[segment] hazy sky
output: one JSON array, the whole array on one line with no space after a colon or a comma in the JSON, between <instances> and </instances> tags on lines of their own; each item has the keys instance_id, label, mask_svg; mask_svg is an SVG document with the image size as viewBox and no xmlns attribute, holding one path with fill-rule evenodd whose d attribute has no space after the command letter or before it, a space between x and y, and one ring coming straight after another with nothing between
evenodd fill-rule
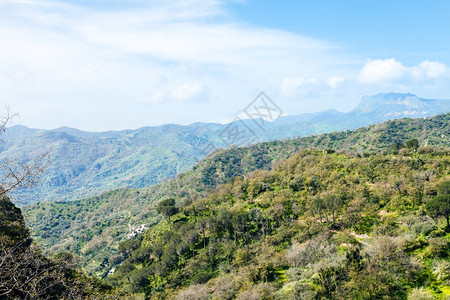
<instances>
[{"instance_id":1,"label":"hazy sky","mask_svg":"<svg viewBox=\"0 0 450 300\"><path fill-rule=\"evenodd\" d=\"M38 128L74 127L90 131L124 129L166 123L186 124L198 121L210 122L227 120L238 114L261 91L265 91L286 114L298 114L328 109L351 110L363 95L384 92L410 92L426 98L450 98L450 17L450 1L344 1L186 0L90 0L82 1L0 0L0 105L20 114L16 123Z\"/></svg>"}]
</instances>

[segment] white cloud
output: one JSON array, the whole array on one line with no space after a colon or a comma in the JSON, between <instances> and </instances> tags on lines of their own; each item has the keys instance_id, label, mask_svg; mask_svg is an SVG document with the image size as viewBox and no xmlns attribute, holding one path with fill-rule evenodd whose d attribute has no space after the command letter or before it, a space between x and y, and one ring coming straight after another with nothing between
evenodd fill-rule
<instances>
[{"instance_id":1,"label":"white cloud","mask_svg":"<svg viewBox=\"0 0 450 300\"><path fill-rule=\"evenodd\" d=\"M342 76L332 76L327 79L327 83L329 87L333 89L337 88L344 82L346 78Z\"/></svg>"},{"instance_id":2,"label":"white cloud","mask_svg":"<svg viewBox=\"0 0 450 300\"><path fill-rule=\"evenodd\" d=\"M308 78L306 77L288 77L283 79L281 86L281 90L284 94L288 95L292 95L299 92L302 88L304 93L305 92L309 90L311 86L314 86L320 83L320 79L313 77Z\"/></svg>"},{"instance_id":3,"label":"white cloud","mask_svg":"<svg viewBox=\"0 0 450 300\"><path fill-rule=\"evenodd\" d=\"M208 89L207 86L199 82L195 82L191 83L187 83L180 85L177 86L173 89L171 94L174 99L181 101L189 101L196 100L200 101L203 100L207 100Z\"/></svg>"},{"instance_id":4,"label":"white cloud","mask_svg":"<svg viewBox=\"0 0 450 300\"><path fill-rule=\"evenodd\" d=\"M435 62L426 60L426 61L421 62L418 66L412 67L411 71L414 78L420 80L426 78L437 78L443 76L448 75L449 71L449 69L446 65L439 62Z\"/></svg>"},{"instance_id":5,"label":"white cloud","mask_svg":"<svg viewBox=\"0 0 450 300\"><path fill-rule=\"evenodd\" d=\"M376 83L388 81L398 80L404 77L407 72L407 68L401 63L397 61L393 58L389 59L381 60L371 60L366 63L361 70L358 80L362 83Z\"/></svg>"},{"instance_id":6,"label":"white cloud","mask_svg":"<svg viewBox=\"0 0 450 300\"><path fill-rule=\"evenodd\" d=\"M154 104L161 103L167 99L167 93L164 91L156 91L158 92L150 93L152 94L147 93L143 95L138 96L136 99L138 103L145 104Z\"/></svg>"},{"instance_id":7,"label":"white cloud","mask_svg":"<svg viewBox=\"0 0 450 300\"><path fill-rule=\"evenodd\" d=\"M341 60L334 53L333 46L323 41L284 31L241 24L228 17L222 0L190 0L113 2L120 8L100 9L97 2L84 2L48 0L24 0L18 1L2 0L0 6L0 106L8 105L20 112L25 124L37 127L55 127L66 125L87 129L85 124L96 124L95 130L119 128L111 114L128 113L121 119L131 127L145 126L150 116L157 123L170 122L185 123L199 120L196 112L205 108L205 100L209 100L211 105L201 121L218 119L242 108L242 102L253 98L260 90L275 90L284 77L307 77ZM175 115L157 112L156 107L173 101L197 103L176 120ZM99 108L94 121L84 120L83 115L95 107ZM58 107L58 114L50 114L49 106ZM142 113L145 103L150 108L146 115ZM167 82L160 82L161 76L166 76ZM293 70L301 70L300 75Z\"/></svg>"},{"instance_id":8,"label":"white cloud","mask_svg":"<svg viewBox=\"0 0 450 300\"><path fill-rule=\"evenodd\" d=\"M281 84L281 93L288 96L292 96L297 97L302 95L306 95L317 94L321 91L326 91L333 90L338 88L345 82L346 78L345 76L340 76L334 75L328 77L324 76L318 77L290 77L284 78Z\"/></svg>"},{"instance_id":9,"label":"white cloud","mask_svg":"<svg viewBox=\"0 0 450 300\"><path fill-rule=\"evenodd\" d=\"M449 74L449 68L445 65L439 62L429 61L427 60L420 63L416 66L408 67L399 62L393 58L382 60L370 60L364 65L360 71L358 81L364 84L394 84L411 85L412 83L423 82L436 79L450 75Z\"/></svg>"},{"instance_id":10,"label":"white cloud","mask_svg":"<svg viewBox=\"0 0 450 300\"><path fill-rule=\"evenodd\" d=\"M169 103L174 101L181 102L201 101L205 102L209 100L210 92L210 88L205 83L198 81L192 81L186 80L182 74L173 74L168 76L164 75L159 76L157 83L152 85L153 86L141 94L136 98L137 102L142 104L149 103L147 104ZM189 72L189 68L183 71L184 67L179 67L176 73Z\"/></svg>"}]
</instances>

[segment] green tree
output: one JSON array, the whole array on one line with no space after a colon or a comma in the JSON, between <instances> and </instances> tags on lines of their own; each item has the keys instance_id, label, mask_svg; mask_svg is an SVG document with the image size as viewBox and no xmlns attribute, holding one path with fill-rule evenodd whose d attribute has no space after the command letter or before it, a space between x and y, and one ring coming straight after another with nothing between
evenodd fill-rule
<instances>
[{"instance_id":1,"label":"green tree","mask_svg":"<svg viewBox=\"0 0 450 300\"><path fill-rule=\"evenodd\" d=\"M445 230L450 231L450 181L447 181L443 183L438 187L438 195L427 203L426 208L430 215L435 218L444 217L446 220L447 225Z\"/></svg>"},{"instance_id":2,"label":"green tree","mask_svg":"<svg viewBox=\"0 0 450 300\"><path fill-rule=\"evenodd\" d=\"M158 212L168 219L168 222L170 226L170 217L178 213L178 209L175 205L176 203L175 199L173 199L169 198L169 199L164 200L159 203L158 204L156 208Z\"/></svg>"},{"instance_id":3,"label":"green tree","mask_svg":"<svg viewBox=\"0 0 450 300\"><path fill-rule=\"evenodd\" d=\"M183 236L185 240L190 246L192 250L192 257L196 258L195 257L195 245L198 241L199 236L198 232L194 229L193 230L187 231L185 235Z\"/></svg>"},{"instance_id":4,"label":"green tree","mask_svg":"<svg viewBox=\"0 0 450 300\"><path fill-rule=\"evenodd\" d=\"M322 223L323 219L323 214L326 207L324 199L323 199L319 197L315 197L311 204L311 208L310 208L313 215L319 215L320 223Z\"/></svg>"},{"instance_id":5,"label":"green tree","mask_svg":"<svg viewBox=\"0 0 450 300\"><path fill-rule=\"evenodd\" d=\"M400 145L397 143L393 143L389 149L389 153L392 154L398 154L399 150L401 149L401 145Z\"/></svg>"},{"instance_id":6,"label":"green tree","mask_svg":"<svg viewBox=\"0 0 450 300\"><path fill-rule=\"evenodd\" d=\"M141 241L136 239L131 239L133 240L128 240L123 242L119 244L118 249L121 252L127 255L128 256L130 256L132 252L139 248L141 245Z\"/></svg>"},{"instance_id":7,"label":"green tree","mask_svg":"<svg viewBox=\"0 0 450 300\"><path fill-rule=\"evenodd\" d=\"M338 195L336 195L332 194L334 195L329 195L324 199L326 208L331 211L333 220L333 224L335 224L336 220L336 217L339 210L342 206L343 202L341 197Z\"/></svg>"},{"instance_id":8,"label":"green tree","mask_svg":"<svg viewBox=\"0 0 450 300\"><path fill-rule=\"evenodd\" d=\"M126 276L130 279L129 280L131 285L132 291L136 293L140 291L149 292L149 289L147 288L150 283L149 277L149 273L147 269L136 269L132 271Z\"/></svg>"},{"instance_id":9,"label":"green tree","mask_svg":"<svg viewBox=\"0 0 450 300\"><path fill-rule=\"evenodd\" d=\"M405 142L405 144L406 148L411 149L417 150L419 146L419 143L417 139L412 139Z\"/></svg>"},{"instance_id":10,"label":"green tree","mask_svg":"<svg viewBox=\"0 0 450 300\"><path fill-rule=\"evenodd\" d=\"M203 244L203 248L206 248L206 230L208 226L207 226L208 224L206 219L199 219L195 224L195 228L202 234Z\"/></svg>"},{"instance_id":11,"label":"green tree","mask_svg":"<svg viewBox=\"0 0 450 300\"><path fill-rule=\"evenodd\" d=\"M240 237L244 237L245 238L244 234L246 231L246 225L248 221L248 214L244 212L240 212L232 216L232 223L233 229L235 236L235 240Z\"/></svg>"}]
</instances>

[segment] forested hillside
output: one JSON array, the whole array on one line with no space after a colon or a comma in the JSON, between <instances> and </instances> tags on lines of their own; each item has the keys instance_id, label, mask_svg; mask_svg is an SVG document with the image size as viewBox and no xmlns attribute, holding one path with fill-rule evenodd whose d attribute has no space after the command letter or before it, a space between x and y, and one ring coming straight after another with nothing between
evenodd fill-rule
<instances>
[{"instance_id":1,"label":"forested hillside","mask_svg":"<svg viewBox=\"0 0 450 300\"><path fill-rule=\"evenodd\" d=\"M326 134L298 139L261 143L248 147L219 150L205 158L191 170L171 180L143 189L125 189L108 192L96 197L72 202L52 203L42 203L24 208L26 220L32 231L34 237L43 248L45 253L57 253L65 250L80 256L82 265L94 274L105 276L109 270L123 260L123 256L118 250L119 243L135 233L141 225L149 227L158 222L162 217L155 211L155 204L166 198L174 198L179 201L192 201L209 193L218 185L227 183L233 177L244 177L247 173L257 170L270 170L275 162L289 157L303 148L317 148L329 151L345 151L354 156L362 156L373 153L393 154L414 151L420 146L418 152L426 152L430 148L424 145L449 147L450 113L431 118L421 119L401 119L351 131ZM409 148L400 149L407 141ZM417 139L417 145L409 141Z\"/></svg>"},{"instance_id":2,"label":"forested hillside","mask_svg":"<svg viewBox=\"0 0 450 300\"><path fill-rule=\"evenodd\" d=\"M450 149L426 149L407 149L399 155L383 154L368 154L363 157L342 153L326 153L314 150L303 150L288 159L277 162L272 171L258 170L241 177L235 177L226 184L217 186L214 192L194 200L177 198L163 200L156 209L165 217L164 221L152 227L141 237L122 243L119 248L125 260L105 281L130 293L144 294L153 299L235 299L407 299L445 299L449 296L450 272L449 254L450 236L448 227L450 187Z\"/></svg>"}]
</instances>

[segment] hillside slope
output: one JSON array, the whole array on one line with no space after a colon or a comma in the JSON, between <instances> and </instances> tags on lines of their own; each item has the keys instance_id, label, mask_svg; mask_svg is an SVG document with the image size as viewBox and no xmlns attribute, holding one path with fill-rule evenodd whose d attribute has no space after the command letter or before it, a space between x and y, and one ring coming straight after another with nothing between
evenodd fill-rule
<instances>
[{"instance_id":1,"label":"hillside slope","mask_svg":"<svg viewBox=\"0 0 450 300\"><path fill-rule=\"evenodd\" d=\"M446 299L450 294L448 287L450 282L450 233L445 232L445 218L435 214L433 199L445 204L450 198L450 149L416 153L412 148L399 155L370 154L362 157L318 151L302 150L288 159L278 162L271 171L258 170L219 186L209 195L187 202L181 200L175 209L163 209L173 205L170 200L161 202L158 210L165 214L165 220L147 230L143 237L125 242L119 248L126 259L107 279L109 283L131 293L141 293L152 299L311 299L406 299L408 295L413 299Z\"/></svg>"},{"instance_id":2,"label":"hillside slope","mask_svg":"<svg viewBox=\"0 0 450 300\"><path fill-rule=\"evenodd\" d=\"M51 261L43 256L40 251L32 242L28 230L25 226L21 211L3 193L0 197L0 299L85 299L89 297L99 297L104 289L98 280L86 277L75 265L73 257L68 254L60 255Z\"/></svg>"},{"instance_id":3,"label":"hillside slope","mask_svg":"<svg viewBox=\"0 0 450 300\"><path fill-rule=\"evenodd\" d=\"M143 225L150 226L157 223L161 218L154 210L156 203L165 198L173 197L182 202L189 202L206 195L218 185L227 183L232 177L241 177L250 172L257 170L270 170L277 161L290 157L303 148L333 149L339 151L346 150L356 156L372 152L379 153L383 152L388 153L390 146L394 143L405 142L412 139L417 139L421 147L420 151L428 151L424 145L432 145L438 147L450 147L449 135L450 129L450 113L431 118L423 119L401 119L351 131L333 133L297 139L256 144L248 147L219 150L205 158L191 170L172 179L144 189L124 189L113 191L91 198L72 202L50 203L44 202L24 208L25 218L35 238L47 253L52 252L69 251L80 256L84 265L91 273L104 274L121 260L117 245Z\"/></svg>"},{"instance_id":4,"label":"hillside slope","mask_svg":"<svg viewBox=\"0 0 450 300\"><path fill-rule=\"evenodd\" d=\"M0 160L6 157L17 157L25 161L36 154L48 151L52 162L46 170L41 184L30 189L23 189L14 194L15 198L23 204L29 204L44 200L59 201L73 200L96 195L102 192L122 188L140 188L163 181L189 169L216 147L228 147L232 144L243 146L250 143L306 136L320 133L351 129L403 117L426 117L450 111L450 101L422 99L410 94L380 94L369 97L364 97L358 107L348 113L341 113L332 110L316 113L282 117L272 122L257 123L253 120L238 121L231 124L196 123L188 126L174 125L167 125L114 132L91 133L65 127L53 130L39 130L18 126L9 128L4 136L4 143L0 144ZM232 135L236 125L242 134L238 139Z\"/></svg>"}]
</instances>

